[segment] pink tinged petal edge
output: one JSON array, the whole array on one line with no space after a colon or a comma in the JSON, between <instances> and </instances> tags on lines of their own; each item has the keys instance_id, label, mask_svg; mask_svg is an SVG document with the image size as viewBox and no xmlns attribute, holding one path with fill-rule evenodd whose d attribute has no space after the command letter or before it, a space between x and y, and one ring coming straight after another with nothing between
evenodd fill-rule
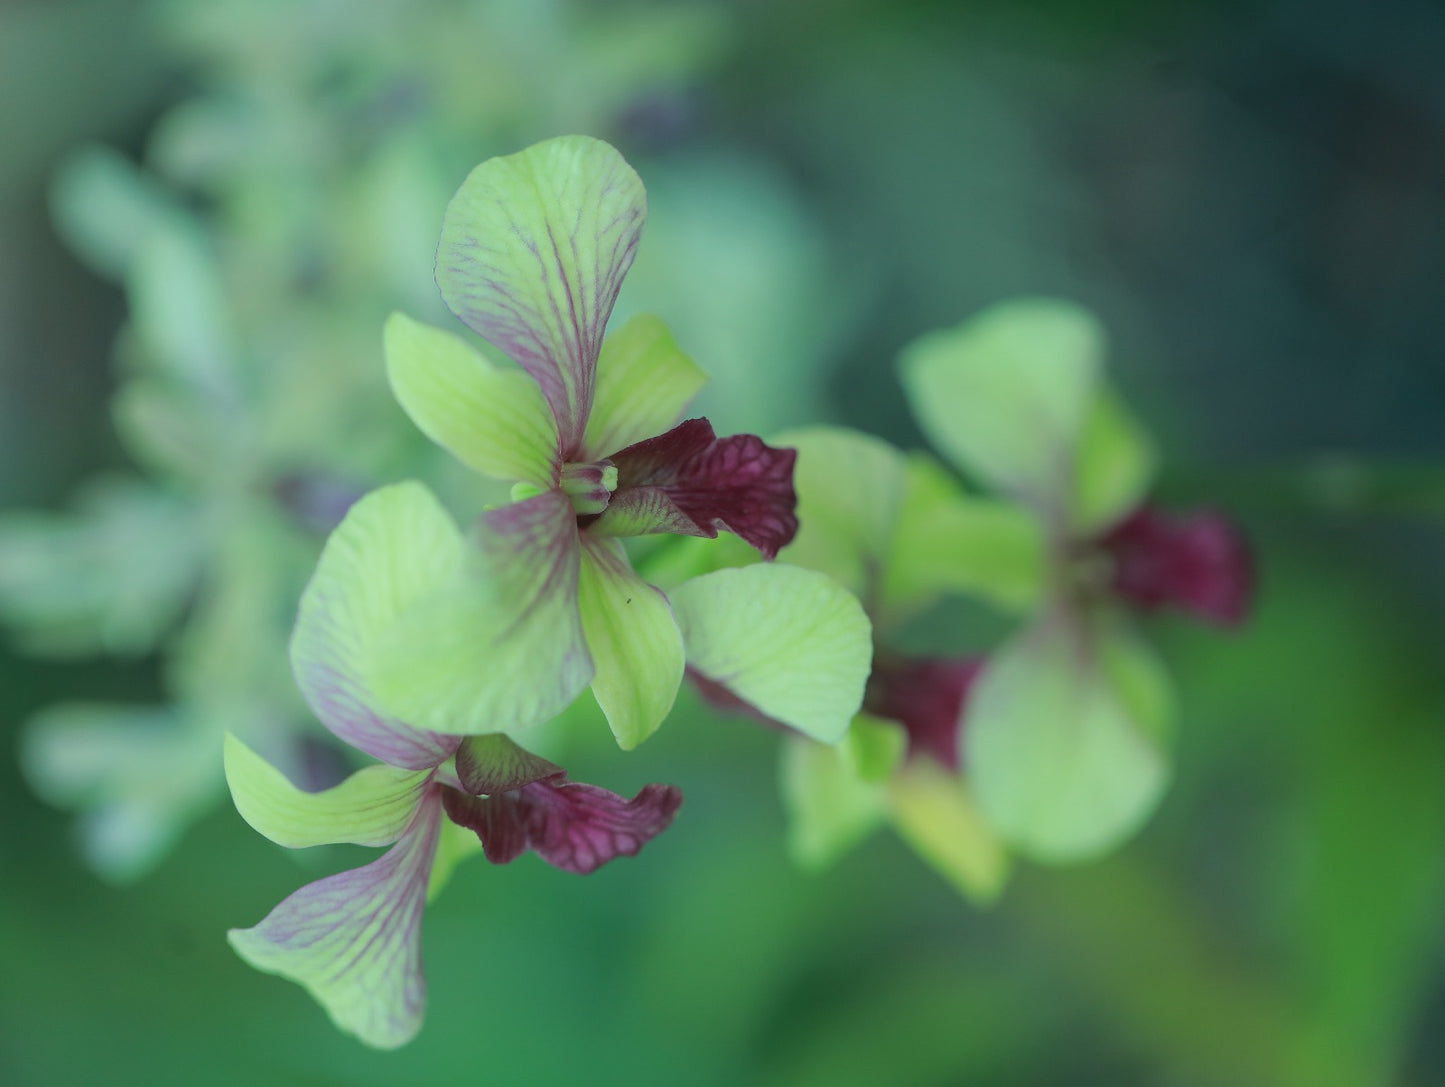
<instances>
[{"instance_id":1,"label":"pink tinged petal edge","mask_svg":"<svg viewBox=\"0 0 1445 1087\"><path fill-rule=\"evenodd\" d=\"M754 705L736 694L730 688L690 666L684 672L687 679L693 686L704 703L720 713L747 717L768 728L791 735L800 736L804 734L784 723L764 713Z\"/></svg>"},{"instance_id":2,"label":"pink tinged petal edge","mask_svg":"<svg viewBox=\"0 0 1445 1087\"><path fill-rule=\"evenodd\" d=\"M444 802L449 818L477 833L489 861L498 864L509 863L529 847L554 868L586 875L616 857L636 855L645 844L668 827L682 802L682 793L674 786L649 784L630 800L595 785L548 780L531 783L518 790L482 798L444 789Z\"/></svg>"},{"instance_id":3,"label":"pink tinged petal edge","mask_svg":"<svg viewBox=\"0 0 1445 1087\"><path fill-rule=\"evenodd\" d=\"M303 595L290 645L293 673L304 700L328 730L346 743L386 763L404 769L428 769L449 758L458 741L455 737L414 727L383 711L359 670L369 648L360 623L393 605L384 599L391 586L379 584L375 571L440 566L451 560L457 539L457 529L432 495L421 485L408 482L381 488L357 501L327 542L312 578ZM409 575L390 582L416 580Z\"/></svg>"},{"instance_id":4,"label":"pink tinged petal edge","mask_svg":"<svg viewBox=\"0 0 1445 1087\"><path fill-rule=\"evenodd\" d=\"M959 770L959 747L963 708L968 692L984 665L984 658L903 658L881 659L876 655L865 695L864 708L872 714L900 722L907 733L910 758L927 753L948 769Z\"/></svg>"},{"instance_id":5,"label":"pink tinged petal edge","mask_svg":"<svg viewBox=\"0 0 1445 1087\"><path fill-rule=\"evenodd\" d=\"M512 358L536 380L556 418L564 452L570 454L580 447L594 393L595 373L606 323L634 257L646 215L646 195L640 180L615 149L594 138L571 136L550 140L510 156L488 160L473 170L447 208L436 258L436 278L447 306L467 325Z\"/></svg>"},{"instance_id":6,"label":"pink tinged petal edge","mask_svg":"<svg viewBox=\"0 0 1445 1087\"><path fill-rule=\"evenodd\" d=\"M618 471L618 483L608 507L595 524L595 531L619 535L639 535L662 532L714 538L722 528L734 533L770 559L796 535L798 527L793 474L797 450L772 448L753 435L738 435L719 439L705 417L685 421L664 434L632 445L610 456Z\"/></svg>"},{"instance_id":7,"label":"pink tinged petal edge","mask_svg":"<svg viewBox=\"0 0 1445 1087\"><path fill-rule=\"evenodd\" d=\"M440 803L436 788L424 796L407 831L383 856L368 865L315 881L287 897L256 927L230 930L229 943L254 968L299 982L320 1002L339 1028L378 1048L395 1048L411 1040L420 1028L425 1004L426 987L421 958L421 924L428 880L437 843Z\"/></svg>"},{"instance_id":8,"label":"pink tinged petal edge","mask_svg":"<svg viewBox=\"0 0 1445 1087\"><path fill-rule=\"evenodd\" d=\"M1142 610L1156 610L1169 604L1219 626L1235 626L1244 621L1251 607L1254 585L1253 565L1248 545L1232 523L1224 516L1209 510L1173 517L1149 505L1141 506L1101 538L1099 543L1114 561L1112 587L1119 596Z\"/></svg>"}]
</instances>

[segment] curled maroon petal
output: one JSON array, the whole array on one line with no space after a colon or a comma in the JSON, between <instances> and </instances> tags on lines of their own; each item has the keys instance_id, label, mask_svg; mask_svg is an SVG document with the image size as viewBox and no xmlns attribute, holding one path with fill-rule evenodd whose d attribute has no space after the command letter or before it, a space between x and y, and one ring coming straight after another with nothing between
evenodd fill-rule
<instances>
[{"instance_id":1,"label":"curled maroon petal","mask_svg":"<svg viewBox=\"0 0 1445 1087\"><path fill-rule=\"evenodd\" d=\"M866 691L864 706L869 712L901 723L907 732L910 758L924 752L948 768L957 770L960 764L959 755L960 722L967 693L983 666L984 658L914 658L878 656L875 660Z\"/></svg>"},{"instance_id":2,"label":"curled maroon petal","mask_svg":"<svg viewBox=\"0 0 1445 1087\"><path fill-rule=\"evenodd\" d=\"M670 824L683 799L680 790L672 786L649 784L630 800L597 786L548 779L531 783L520 789L487 797L472 797L449 788L444 789L444 806L451 820L476 832L489 862L505 864L529 847L554 868L585 875L618 856L632 856Z\"/></svg>"},{"instance_id":3,"label":"curled maroon petal","mask_svg":"<svg viewBox=\"0 0 1445 1087\"><path fill-rule=\"evenodd\" d=\"M566 776L561 768L547 760L526 751L503 733L468 737L457 747L455 765L458 779L465 790L473 794L496 794L518 789L535 781Z\"/></svg>"},{"instance_id":4,"label":"curled maroon petal","mask_svg":"<svg viewBox=\"0 0 1445 1087\"><path fill-rule=\"evenodd\" d=\"M595 521L595 530L614 535L638 535L665 532L714 538L721 528L734 533L771 559L794 538L798 527L793 476L797 450L772 448L753 435L738 435L719 439L706 418L688 420L662 435L633 444L608 458L617 468L617 486L604 513Z\"/></svg>"},{"instance_id":5,"label":"curled maroon petal","mask_svg":"<svg viewBox=\"0 0 1445 1087\"><path fill-rule=\"evenodd\" d=\"M1206 511L1171 518L1152 506L1142 506L1106 534L1099 543L1113 559L1112 587L1117 594L1143 611L1172 605L1205 620L1227 626L1239 624L1248 612L1253 592L1253 569L1247 544L1229 520L1220 514Z\"/></svg>"}]
</instances>

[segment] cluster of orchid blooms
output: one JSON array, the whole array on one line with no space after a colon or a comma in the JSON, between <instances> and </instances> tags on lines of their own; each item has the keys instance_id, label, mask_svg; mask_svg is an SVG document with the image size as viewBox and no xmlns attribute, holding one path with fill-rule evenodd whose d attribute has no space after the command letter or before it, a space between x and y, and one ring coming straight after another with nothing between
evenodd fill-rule
<instances>
[{"instance_id":1,"label":"cluster of orchid blooms","mask_svg":"<svg viewBox=\"0 0 1445 1087\"><path fill-rule=\"evenodd\" d=\"M1240 619L1248 596L1248 563L1232 530L1212 515L1175 522L1142 503L1150 461L1141 435L1101 386L1098 333L1085 314L1062 303L1023 302L909 348L903 373L924 430L948 458L1007 498L970 495L936 462L849 431L821 427L775 438L717 437L706 419L682 417L706 379L656 318L638 317L603 335L646 217L645 189L616 151L593 138L562 137L476 167L447 208L437 255L437 282L451 311L518 366L497 365L461 338L396 314L384 329L387 370L397 398L420 430L478 473L512 484L511 502L486 510L464 531L420 483L395 483L359 499L331 535L301 602L290 654L305 701L335 736L378 761L325 792L305 793L234 737L226 741L226 775L239 811L260 833L289 848L340 842L391 847L374 863L306 885L230 942L250 964L304 984L341 1028L378 1047L402 1045L420 1029L425 992L420 950L421 914L459 859L478 850L500 865L529 850L559 869L583 874L641 847L669 826L683 799L674 786L649 784L628 800L527 750L527 730L561 714L588 686L622 749L642 743L666 718L686 675L709 701L776 724L786 735L783 778L795 855L822 864L885 820L967 894L986 897L1000 886L1008 850L1049 860L1085 856L1118 841L1146 816L1164 782L1167 687L1113 605L1178 605L1224 623ZM940 595L969 593L1027 617L1021 633L986 659L906 656L889 639ZM635 570L621 539L656 534L682 537Z\"/></svg>"}]
</instances>

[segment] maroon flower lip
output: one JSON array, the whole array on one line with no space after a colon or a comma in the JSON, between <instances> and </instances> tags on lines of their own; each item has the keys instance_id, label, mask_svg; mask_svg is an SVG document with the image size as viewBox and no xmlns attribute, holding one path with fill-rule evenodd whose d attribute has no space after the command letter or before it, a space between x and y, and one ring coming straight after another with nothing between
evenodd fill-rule
<instances>
[{"instance_id":1,"label":"maroon flower lip","mask_svg":"<svg viewBox=\"0 0 1445 1087\"><path fill-rule=\"evenodd\" d=\"M900 722L907 733L909 758L927 754L947 768L955 771L960 768L959 746L963 709L968 693L984 664L982 657L953 658L877 656L865 695L864 708L870 713Z\"/></svg>"},{"instance_id":2,"label":"maroon flower lip","mask_svg":"<svg viewBox=\"0 0 1445 1087\"><path fill-rule=\"evenodd\" d=\"M1229 519L1211 510L1171 516L1152 506L1144 504L1099 539L1100 546L1113 559L1112 590L1123 599L1144 612L1172 606L1218 626L1237 626L1247 617L1253 599L1255 578L1251 554L1244 538Z\"/></svg>"},{"instance_id":3,"label":"maroon flower lip","mask_svg":"<svg viewBox=\"0 0 1445 1087\"><path fill-rule=\"evenodd\" d=\"M715 538L720 528L734 533L771 559L795 537L798 528L793 473L797 450L774 448L748 433L719 439L707 418L689 419L661 435L635 443L608 458L618 471L617 486L599 521L630 524L629 534L660 532Z\"/></svg>"}]
</instances>

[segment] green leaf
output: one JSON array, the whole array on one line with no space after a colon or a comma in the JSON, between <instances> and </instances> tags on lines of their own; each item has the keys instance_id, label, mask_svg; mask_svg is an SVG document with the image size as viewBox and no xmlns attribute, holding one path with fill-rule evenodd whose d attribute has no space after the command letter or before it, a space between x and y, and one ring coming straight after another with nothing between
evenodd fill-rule
<instances>
[{"instance_id":1,"label":"green leaf","mask_svg":"<svg viewBox=\"0 0 1445 1087\"><path fill-rule=\"evenodd\" d=\"M535 381L523 372L495 366L458 337L415 321L401 313L393 313L385 323L384 338L387 372L395 396L420 430L471 468L496 479L525 481L544 489L556 484L559 457L556 423Z\"/></svg>"},{"instance_id":2,"label":"green leaf","mask_svg":"<svg viewBox=\"0 0 1445 1087\"><path fill-rule=\"evenodd\" d=\"M1148 818L1167 784L1168 766L1164 745L1172 720L1171 688L1157 663L1138 642L1106 623L1053 613L993 655L971 691L964 726L965 762L970 783L988 820L1011 845L1035 859L1058 862L1078 860L1101 854L1129 836Z\"/></svg>"},{"instance_id":3,"label":"green leaf","mask_svg":"<svg viewBox=\"0 0 1445 1087\"><path fill-rule=\"evenodd\" d=\"M138 479L102 478L91 482L77 500L75 513L59 514L12 510L0 517L0 614L30 651L61 655L92 653L134 653L150 650L171 627L195 586L201 559L200 525L187 505Z\"/></svg>"},{"instance_id":4,"label":"green leaf","mask_svg":"<svg viewBox=\"0 0 1445 1087\"><path fill-rule=\"evenodd\" d=\"M1142 501L1156 469L1157 455L1148 437L1111 390L1102 387L1095 398L1085 421L1078 452L1073 513L1073 527L1077 535L1088 536L1108 527Z\"/></svg>"},{"instance_id":5,"label":"green leaf","mask_svg":"<svg viewBox=\"0 0 1445 1087\"><path fill-rule=\"evenodd\" d=\"M976 805L964 781L928 757L910 760L889 784L889 801L893 822L900 835L928 863L964 895L976 901L990 901L1000 893L1008 875L1008 853Z\"/></svg>"},{"instance_id":6,"label":"green leaf","mask_svg":"<svg viewBox=\"0 0 1445 1087\"><path fill-rule=\"evenodd\" d=\"M1004 501L969 495L931 458L920 454L907 459L906 488L894 535L892 554L883 579L882 598L887 607L907 612L925 606L942 593L957 593L982 598L1007 611L1025 611L1034 607L1042 594L1047 576L1046 547L1040 520L1025 509Z\"/></svg>"},{"instance_id":7,"label":"green leaf","mask_svg":"<svg viewBox=\"0 0 1445 1087\"><path fill-rule=\"evenodd\" d=\"M670 711L682 679L685 664L682 636L666 597L634 574L619 541L589 538L583 547L578 599L586 641L597 670L590 686L621 748L628 751L650 736Z\"/></svg>"},{"instance_id":8,"label":"green leaf","mask_svg":"<svg viewBox=\"0 0 1445 1087\"><path fill-rule=\"evenodd\" d=\"M821 741L832 744L842 738L859 707L871 663L871 626L857 599L826 575L781 563L721 570L690 580L672 592L673 609L682 632L689 665L765 714Z\"/></svg>"},{"instance_id":9,"label":"green leaf","mask_svg":"<svg viewBox=\"0 0 1445 1087\"><path fill-rule=\"evenodd\" d=\"M784 806L788 814L787 845L790 856L800 867L815 871L827 868L888 820L888 791L884 783L861 777L843 745L827 745L799 737L789 737L783 745L780 782Z\"/></svg>"},{"instance_id":10,"label":"green leaf","mask_svg":"<svg viewBox=\"0 0 1445 1087\"><path fill-rule=\"evenodd\" d=\"M113 279L120 279L149 238L161 231L181 227L188 218L177 202L129 159L107 147L92 145L71 152L58 167L51 193L51 208L58 230L67 242L91 267Z\"/></svg>"},{"instance_id":11,"label":"green leaf","mask_svg":"<svg viewBox=\"0 0 1445 1087\"><path fill-rule=\"evenodd\" d=\"M877 438L844 428L816 427L787 432L771 439L771 444L799 450L794 473L799 531L791 544L780 553L786 562L825 573L865 600L890 561L891 547L904 485L904 459L898 451Z\"/></svg>"},{"instance_id":12,"label":"green leaf","mask_svg":"<svg viewBox=\"0 0 1445 1087\"><path fill-rule=\"evenodd\" d=\"M581 460L598 460L642 440L665 433L680 421L688 404L707 381L707 376L677 345L667 326L657 316L637 315L603 341L597 372L595 397L585 433Z\"/></svg>"},{"instance_id":13,"label":"green leaf","mask_svg":"<svg viewBox=\"0 0 1445 1087\"><path fill-rule=\"evenodd\" d=\"M310 794L295 787L277 770L229 732L224 742L224 764L226 779L238 812L255 830L277 844L291 848L340 843L379 846L395 842L411 820L432 773L425 770L409 771L382 764L365 767L330 789Z\"/></svg>"},{"instance_id":14,"label":"green leaf","mask_svg":"<svg viewBox=\"0 0 1445 1087\"><path fill-rule=\"evenodd\" d=\"M1065 512L1072 492L1075 448L1101 372L1104 343L1102 328L1089 312L1070 302L1043 298L1021 298L997 304L955 328L926 334L905 348L901 360L903 382L918 423L935 447L986 485L1025 499L1043 510Z\"/></svg>"},{"instance_id":15,"label":"green leaf","mask_svg":"<svg viewBox=\"0 0 1445 1087\"><path fill-rule=\"evenodd\" d=\"M566 136L544 141L511 156L489 159L471 171L446 210L437 255L436 279L446 303L468 326L520 364L537 382L556 416L565 454L579 447L593 401L597 362L607 320L634 255L647 210L644 185L613 147L590 137Z\"/></svg>"}]
</instances>

